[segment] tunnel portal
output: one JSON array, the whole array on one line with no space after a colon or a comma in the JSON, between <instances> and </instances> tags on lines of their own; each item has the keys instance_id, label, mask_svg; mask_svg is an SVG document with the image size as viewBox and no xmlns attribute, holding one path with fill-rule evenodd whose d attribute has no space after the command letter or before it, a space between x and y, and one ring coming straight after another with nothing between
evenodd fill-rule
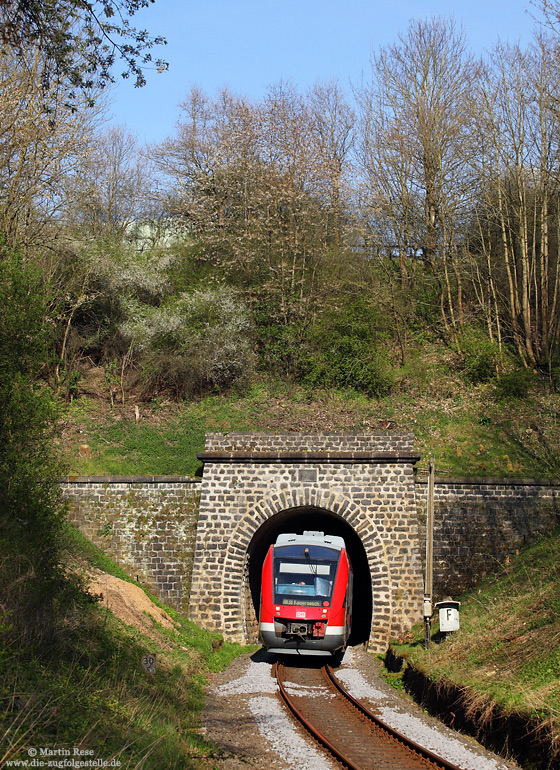
<instances>
[{"instance_id":1,"label":"tunnel portal","mask_svg":"<svg viewBox=\"0 0 560 770\"><path fill-rule=\"evenodd\" d=\"M204 463L190 602L190 617L203 627L223 632L225 639L242 643L254 642L260 590L260 570L267 549L280 532L314 529L342 536L347 542L355 572L355 585L353 645L368 640L371 650L384 651L390 638L421 620L423 588L422 568L419 554L413 467L419 456L413 452L413 437L408 434L207 434L205 451L198 456Z\"/></svg>"},{"instance_id":2,"label":"tunnel portal","mask_svg":"<svg viewBox=\"0 0 560 770\"><path fill-rule=\"evenodd\" d=\"M354 573L354 586L352 606L352 632L349 642L351 646L369 641L372 615L372 602L371 579L366 553L360 539L349 524L342 518L328 511L306 507L302 507L280 512L266 521L254 535L248 549L246 589L249 593L254 615L252 619L248 611L247 616L248 635L256 637L260 598L262 566L270 545L274 543L279 534L284 533L303 534L304 530L322 531L326 534L339 536L344 539ZM249 595L245 599L246 607L249 603Z\"/></svg>"}]
</instances>

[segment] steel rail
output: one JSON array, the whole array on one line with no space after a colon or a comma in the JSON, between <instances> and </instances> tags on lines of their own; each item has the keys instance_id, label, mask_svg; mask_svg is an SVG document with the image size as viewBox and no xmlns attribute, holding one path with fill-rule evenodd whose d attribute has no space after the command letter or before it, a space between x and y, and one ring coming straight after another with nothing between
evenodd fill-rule
<instances>
[{"instance_id":1,"label":"steel rail","mask_svg":"<svg viewBox=\"0 0 560 770\"><path fill-rule=\"evenodd\" d=\"M445 770L462 770L458 766L451 763L422 746L390 726L382 720L348 692L336 677L332 668L330 665L324 665L323 670L324 674L337 690L342 695L356 707L362 714L402 743L419 753L427 759L440 765Z\"/></svg>"},{"instance_id":2,"label":"steel rail","mask_svg":"<svg viewBox=\"0 0 560 770\"><path fill-rule=\"evenodd\" d=\"M281 696L285 703L296 718L320 744L324 746L339 761L351 770L362 770L350 761L318 730L308 721L295 705L285 689L282 677L283 665L277 661L273 667L273 674L276 678Z\"/></svg>"},{"instance_id":3,"label":"steel rail","mask_svg":"<svg viewBox=\"0 0 560 770\"><path fill-rule=\"evenodd\" d=\"M330 665L324 665L322 669L324 675L327 680L343 698L350 702L361 714L410 750L419 754L424 759L430 761L444 770L462 770L460 768L437 755L424 747L409 739L404 735L388 725L348 692L336 677ZM363 770L350 760L321 732L305 717L295 704L284 686L283 677L284 665L278 660L274 665L272 672L277 681L281 697L289 709L310 734L340 762L351 770Z\"/></svg>"}]
</instances>

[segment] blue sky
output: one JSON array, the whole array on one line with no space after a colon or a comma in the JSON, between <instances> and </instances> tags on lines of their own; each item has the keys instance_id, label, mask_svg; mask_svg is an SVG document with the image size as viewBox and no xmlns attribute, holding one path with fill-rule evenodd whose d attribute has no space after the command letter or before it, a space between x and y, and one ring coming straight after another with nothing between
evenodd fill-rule
<instances>
[{"instance_id":1,"label":"blue sky","mask_svg":"<svg viewBox=\"0 0 560 770\"><path fill-rule=\"evenodd\" d=\"M437 16L452 17L464 30L468 44L475 55L490 49L499 41L526 44L532 36L536 12L529 0L335 0L210 0L195 2L188 0L156 0L155 4L133 17L134 25L166 38L169 43L155 52L154 58L162 57L169 62L169 71L163 74L147 71L147 86L135 90L132 80L118 80L111 97L112 123L124 125L142 141L157 142L173 134L179 111L178 105L194 85L211 95L225 85L235 92L258 100L270 85L282 79L290 81L304 90L316 81L337 78L349 91L351 83L358 84L362 76L368 77L370 57L380 47L397 41L399 33L406 33L410 19Z\"/></svg>"}]
</instances>

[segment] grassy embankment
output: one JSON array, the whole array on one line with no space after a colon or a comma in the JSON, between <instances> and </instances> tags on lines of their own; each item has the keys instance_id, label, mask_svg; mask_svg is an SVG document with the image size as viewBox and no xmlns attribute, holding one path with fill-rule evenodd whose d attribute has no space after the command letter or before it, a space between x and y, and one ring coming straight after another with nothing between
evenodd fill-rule
<instances>
[{"instance_id":1,"label":"grassy embankment","mask_svg":"<svg viewBox=\"0 0 560 770\"><path fill-rule=\"evenodd\" d=\"M427 356L425 368L387 398L371 399L353 392L311 390L267 378L258 379L247 392L228 396L212 395L180 405L162 401L138 404L140 417L137 421L133 402L111 408L108 399L78 398L65 415L60 436L60 449L69 462L71 472L85 475L108 474L194 474L200 468L195 454L203 449L205 431L323 432L392 430L413 432L425 467L430 456L435 458L437 472L458 475L560 477L560 396L535 377L526 393L514 395L495 382L474 386L464 381L451 366L446 368L439 359L432 367ZM483 731L497 710L521 715L521 720L544 737L547 755L553 756L558 749L560 690L560 614L557 557L560 550L558 538L524 553L515 564L504 565L501 573L467 597L462 597L460 633L429 651L414 643L401 649L417 667L442 686L453 681L464 695L464 707ZM88 445L86 455L80 455L79 446Z\"/></svg>"},{"instance_id":2,"label":"grassy embankment","mask_svg":"<svg viewBox=\"0 0 560 770\"><path fill-rule=\"evenodd\" d=\"M488 734L493 746L521 752L524 768L560 767L560 529L548 537L528 546L510 563L503 565L495 575L461 598L460 630L425 649L423 627L416 628L407 643L392 644L392 651L406 659L429 680L434 682L439 693L439 715L461 728L463 720L468 719L481 735ZM388 674L388 679L401 686L408 680L414 688L414 678L405 669L395 674ZM503 718L512 716L515 720L508 726ZM437 622L433 630L437 639ZM429 699L424 683L424 694Z\"/></svg>"},{"instance_id":3,"label":"grassy embankment","mask_svg":"<svg viewBox=\"0 0 560 770\"><path fill-rule=\"evenodd\" d=\"M265 378L257 381L243 394L213 395L180 404L162 401L111 406L107 398L79 397L67 411L61 423L59 445L71 473L85 475L195 474L200 466L195 454L204 449L204 434L209 431L320 432L356 431L365 432L384 430L414 432L416 448L423 454L420 466L427 466L429 457L435 457L437 472L460 475L552 477L560 474L560 458L555 449L560 441L560 394L552 393L538 379L524 397L505 396L495 383L475 386L467 384L451 368L447 370L439 364L432 372L428 366L411 383L385 398L372 399L351 391L313 390ZM80 456L80 445L88 448Z\"/></svg>"},{"instance_id":4,"label":"grassy embankment","mask_svg":"<svg viewBox=\"0 0 560 770\"><path fill-rule=\"evenodd\" d=\"M0 626L0 767L8 767L8 761L29 760L34 750L52 750L51 761L71 756L75 759L118 761L121 768L197 770L210 767L213 749L197 731L197 719L203 704L203 691L206 674L224 667L245 648L222 642L218 635L202 631L169 608L164 608L174 621L174 628L167 629L145 616L145 629L124 624L99 601L61 609L48 634L30 646L11 634L10 617L3 616ZM86 571L95 567L128 581L128 576L77 532L72 529L68 534L66 562L68 569ZM156 673L147 673L140 663L146 653L156 654ZM74 757L74 749L84 753Z\"/></svg>"}]
</instances>

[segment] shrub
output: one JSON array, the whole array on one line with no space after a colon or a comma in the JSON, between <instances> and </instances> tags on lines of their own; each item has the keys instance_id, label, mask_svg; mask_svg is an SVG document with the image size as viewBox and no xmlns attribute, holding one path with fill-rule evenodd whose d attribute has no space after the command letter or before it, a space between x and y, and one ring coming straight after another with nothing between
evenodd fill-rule
<instances>
[{"instance_id":1,"label":"shrub","mask_svg":"<svg viewBox=\"0 0 560 770\"><path fill-rule=\"evenodd\" d=\"M63 519L63 510L58 483L60 471L55 460L51 440L56 410L52 394L40 381L39 376L48 359L49 341L45 312L46 298L42 282L37 272L14 254L3 252L0 247L0 554L0 608L7 612L16 605L18 610L13 614L15 633L22 636L46 634L51 626L52 609L65 582L60 569L60 536Z\"/></svg>"},{"instance_id":2,"label":"shrub","mask_svg":"<svg viewBox=\"0 0 560 770\"><path fill-rule=\"evenodd\" d=\"M556 392L560 392L560 365L557 361L553 363L550 369L550 380L552 388Z\"/></svg>"},{"instance_id":3,"label":"shrub","mask_svg":"<svg viewBox=\"0 0 560 770\"><path fill-rule=\"evenodd\" d=\"M159 307L150 307L128 302L128 320L120 327L123 334L129 338L144 369L146 389L152 394L163 389L170 390L178 397L190 396L212 389L222 390L244 384L249 380L253 367L251 324L245 307L228 287L181 294L170 299Z\"/></svg>"},{"instance_id":4,"label":"shrub","mask_svg":"<svg viewBox=\"0 0 560 770\"><path fill-rule=\"evenodd\" d=\"M497 385L497 397L502 400L522 398L526 397L534 381L534 376L532 372L525 368L520 368L500 375Z\"/></svg>"},{"instance_id":5,"label":"shrub","mask_svg":"<svg viewBox=\"0 0 560 770\"><path fill-rule=\"evenodd\" d=\"M315 386L350 388L375 396L382 396L390 392L394 383L394 372L391 363L383 350L349 336L341 336L336 340L335 347L325 347L315 348L306 361L306 369L302 379L305 383Z\"/></svg>"},{"instance_id":6,"label":"shrub","mask_svg":"<svg viewBox=\"0 0 560 770\"><path fill-rule=\"evenodd\" d=\"M490 382L496 378L500 354L499 346L490 340L483 331L475 327L466 327L462 330L458 341L458 345L462 360L464 374L469 381L474 384Z\"/></svg>"},{"instance_id":7,"label":"shrub","mask_svg":"<svg viewBox=\"0 0 560 770\"><path fill-rule=\"evenodd\" d=\"M302 361L305 356L305 332L299 324L283 325L277 324L263 323L257 328L259 356L260 362L264 370L271 372L274 376L285 375L289 377L297 376L301 371Z\"/></svg>"},{"instance_id":8,"label":"shrub","mask_svg":"<svg viewBox=\"0 0 560 770\"><path fill-rule=\"evenodd\" d=\"M352 388L374 396L386 395L394 385L394 370L387 351L388 333L385 329L385 320L378 310L356 299L340 310L329 310L322 319L308 330L306 340L306 351L302 358L300 377L302 381L313 386Z\"/></svg>"}]
</instances>

